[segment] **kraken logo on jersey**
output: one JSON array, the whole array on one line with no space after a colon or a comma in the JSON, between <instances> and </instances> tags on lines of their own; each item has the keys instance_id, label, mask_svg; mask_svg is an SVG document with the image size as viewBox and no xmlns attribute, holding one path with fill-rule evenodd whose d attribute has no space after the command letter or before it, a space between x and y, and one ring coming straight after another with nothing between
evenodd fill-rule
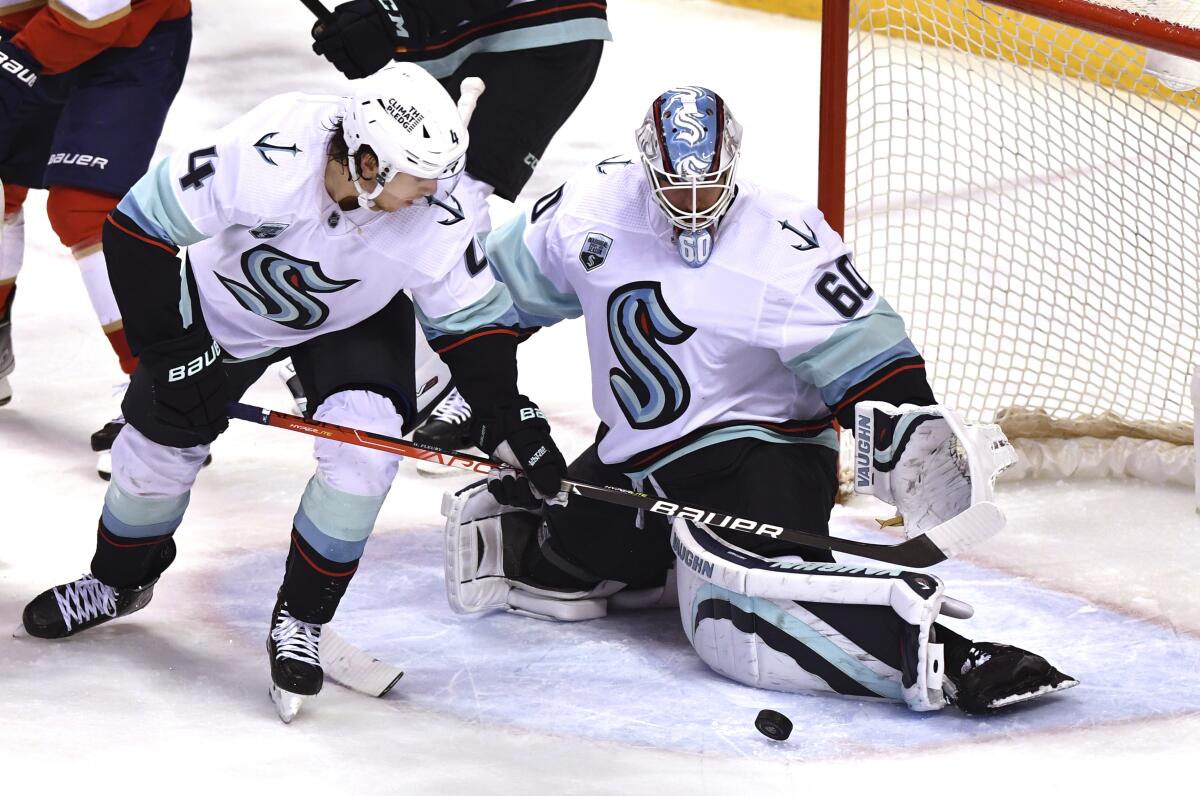
<instances>
[{"instance_id":1,"label":"kraken logo on jersey","mask_svg":"<svg viewBox=\"0 0 1200 796\"><path fill-rule=\"evenodd\" d=\"M243 272L253 287L248 287L236 281L217 274L218 278L244 309L295 330L308 330L321 325L329 317L329 308L312 294L338 292L358 282L356 278L343 281L329 278L321 272L319 263L295 258L268 245L261 245L244 253L241 259Z\"/></svg>"},{"instance_id":2,"label":"kraken logo on jersey","mask_svg":"<svg viewBox=\"0 0 1200 796\"><path fill-rule=\"evenodd\" d=\"M609 371L610 386L619 406L634 429L650 429L668 425L683 415L690 403L690 388L678 365L663 351L663 344L677 345L687 340L696 330L679 320L666 305L658 282L638 282L619 288L610 298L608 304L608 331L615 355L625 369L614 368Z\"/></svg>"}]
</instances>

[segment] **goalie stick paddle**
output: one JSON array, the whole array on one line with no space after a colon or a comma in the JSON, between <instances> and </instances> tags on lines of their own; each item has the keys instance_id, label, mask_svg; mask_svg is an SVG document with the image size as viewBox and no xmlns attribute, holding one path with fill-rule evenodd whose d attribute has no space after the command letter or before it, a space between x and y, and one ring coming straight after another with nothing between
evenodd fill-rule
<instances>
[{"instance_id":1,"label":"goalie stick paddle","mask_svg":"<svg viewBox=\"0 0 1200 796\"><path fill-rule=\"evenodd\" d=\"M564 479L561 488L572 494L663 515L701 522L710 527L781 539L813 547L846 553L900 566L923 568L937 564L1000 531L1004 525L1004 518L998 507L988 502L978 503L950 520L924 533L894 545L864 542L791 529L731 515L692 504L678 503L645 493ZM227 407L229 417L432 462L449 467L459 467L484 475L500 465L486 458L320 421L311 420L238 402L230 402Z\"/></svg>"}]
</instances>

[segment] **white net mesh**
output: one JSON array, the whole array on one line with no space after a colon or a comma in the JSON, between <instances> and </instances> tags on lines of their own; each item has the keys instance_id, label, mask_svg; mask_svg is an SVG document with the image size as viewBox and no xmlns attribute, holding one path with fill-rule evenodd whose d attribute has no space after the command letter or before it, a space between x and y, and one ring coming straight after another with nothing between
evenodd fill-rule
<instances>
[{"instance_id":1,"label":"white net mesh","mask_svg":"<svg viewBox=\"0 0 1200 796\"><path fill-rule=\"evenodd\" d=\"M1188 384L1198 345L1197 316L1200 300L1200 91L1173 92L1144 71L1145 49L998 8L960 0L855 0L850 9L845 237L856 250L859 269L906 318L941 399L972 418L992 418L1003 410L1029 406L1052 420L1109 413L1138 427L1140 435L1191 442L1192 409ZM1197 2L1098 1L1181 23L1200 18Z\"/></svg>"}]
</instances>

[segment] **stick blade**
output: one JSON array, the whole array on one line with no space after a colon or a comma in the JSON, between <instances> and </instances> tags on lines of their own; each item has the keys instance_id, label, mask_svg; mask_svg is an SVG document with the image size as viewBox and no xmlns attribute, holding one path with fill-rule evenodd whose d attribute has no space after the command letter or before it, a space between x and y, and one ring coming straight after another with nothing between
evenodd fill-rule
<instances>
[{"instance_id":1,"label":"stick blade","mask_svg":"<svg viewBox=\"0 0 1200 796\"><path fill-rule=\"evenodd\" d=\"M999 533L1006 525L1006 518L1002 511L993 503L984 501L973 505L965 511L928 531L925 536L948 557L953 557Z\"/></svg>"},{"instance_id":2,"label":"stick blade","mask_svg":"<svg viewBox=\"0 0 1200 796\"><path fill-rule=\"evenodd\" d=\"M330 627L326 626L322 630L319 652L322 668L329 678L343 686L370 696L382 697L388 693L404 674L403 669L378 659L347 641Z\"/></svg>"}]
</instances>

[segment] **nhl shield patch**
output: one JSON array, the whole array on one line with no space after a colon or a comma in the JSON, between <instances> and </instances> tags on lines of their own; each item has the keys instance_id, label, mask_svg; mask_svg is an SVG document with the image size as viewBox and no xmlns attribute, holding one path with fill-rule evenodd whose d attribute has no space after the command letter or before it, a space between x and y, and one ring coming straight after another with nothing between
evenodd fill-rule
<instances>
[{"instance_id":1,"label":"nhl shield patch","mask_svg":"<svg viewBox=\"0 0 1200 796\"><path fill-rule=\"evenodd\" d=\"M613 243L613 239L600 233L589 232L580 251L579 258L586 271L594 270L604 264Z\"/></svg>"},{"instance_id":2,"label":"nhl shield patch","mask_svg":"<svg viewBox=\"0 0 1200 796\"><path fill-rule=\"evenodd\" d=\"M264 223L250 230L250 234L257 239L265 239L274 238L291 225L285 223Z\"/></svg>"}]
</instances>

